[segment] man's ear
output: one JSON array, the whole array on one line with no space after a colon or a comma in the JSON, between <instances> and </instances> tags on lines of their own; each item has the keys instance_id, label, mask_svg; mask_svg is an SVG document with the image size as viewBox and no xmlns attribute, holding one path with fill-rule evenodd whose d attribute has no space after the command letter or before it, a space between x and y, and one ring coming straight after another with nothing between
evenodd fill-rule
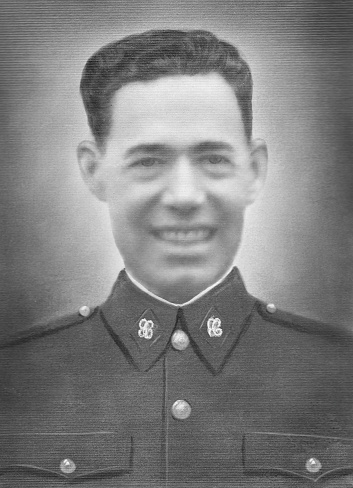
<instances>
[{"instance_id":1,"label":"man's ear","mask_svg":"<svg viewBox=\"0 0 353 488\"><path fill-rule=\"evenodd\" d=\"M101 201L106 201L106 196L104 176L102 169L102 158L100 150L94 142L90 141L82 141L77 148L77 157L81 174L84 181L92 193Z\"/></svg>"},{"instance_id":2,"label":"man's ear","mask_svg":"<svg viewBox=\"0 0 353 488\"><path fill-rule=\"evenodd\" d=\"M252 175L252 179L249 185L248 192L248 204L253 203L259 194L263 187L266 179L267 171L268 155L267 146L265 141L261 139L253 139L250 144L250 148L251 152L250 156L251 160L250 160Z\"/></svg>"}]
</instances>

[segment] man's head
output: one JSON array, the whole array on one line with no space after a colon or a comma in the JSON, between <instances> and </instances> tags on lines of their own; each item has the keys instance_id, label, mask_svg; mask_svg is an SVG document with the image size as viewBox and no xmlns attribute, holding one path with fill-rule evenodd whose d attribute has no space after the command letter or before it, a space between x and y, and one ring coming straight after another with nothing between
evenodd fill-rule
<instances>
[{"instance_id":1,"label":"man's head","mask_svg":"<svg viewBox=\"0 0 353 488\"><path fill-rule=\"evenodd\" d=\"M266 148L262 141L251 139L252 112L251 105L252 84L250 70L235 48L205 31L151 31L104 46L86 64L81 84L81 91L95 142L86 141L80 144L78 154L82 174L91 191L99 198L108 203L115 240L128 270L150 290L167 299L178 302L187 300L217 280L231 265L240 241L244 210L255 198L265 178Z\"/></svg>"}]
</instances>

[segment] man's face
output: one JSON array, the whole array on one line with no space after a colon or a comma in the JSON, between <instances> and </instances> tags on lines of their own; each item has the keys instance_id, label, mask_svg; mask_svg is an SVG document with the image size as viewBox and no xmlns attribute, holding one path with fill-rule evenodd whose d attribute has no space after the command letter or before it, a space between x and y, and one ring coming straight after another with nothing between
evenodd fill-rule
<instances>
[{"instance_id":1,"label":"man's face","mask_svg":"<svg viewBox=\"0 0 353 488\"><path fill-rule=\"evenodd\" d=\"M108 204L115 241L128 271L151 291L171 301L181 302L189 299L219 279L232 265L241 237L245 207L254 199L260 174L252 154L252 147L247 142L237 100L230 85L217 73L204 75L165 77L154 81L130 83L115 93L112 108L112 125L104 153L100 155L94 177L103 189L99 197Z\"/></svg>"}]
</instances>

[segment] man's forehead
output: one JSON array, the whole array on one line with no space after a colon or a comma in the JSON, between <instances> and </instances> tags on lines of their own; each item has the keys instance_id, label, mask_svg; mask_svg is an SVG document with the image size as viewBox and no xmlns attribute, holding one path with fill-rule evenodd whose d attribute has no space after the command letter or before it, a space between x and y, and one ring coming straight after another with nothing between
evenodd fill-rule
<instances>
[{"instance_id":1,"label":"man's forehead","mask_svg":"<svg viewBox=\"0 0 353 488\"><path fill-rule=\"evenodd\" d=\"M156 110L162 106L178 104L189 110L202 109L206 110L216 105L221 106L224 101L238 107L237 99L233 90L229 83L218 73L213 72L206 74L166 76L153 80L132 82L125 85L116 92L113 97L113 106L122 111L126 110L133 107L135 111L146 112L150 110Z\"/></svg>"},{"instance_id":2,"label":"man's forehead","mask_svg":"<svg viewBox=\"0 0 353 488\"><path fill-rule=\"evenodd\" d=\"M174 145L183 140L190 146L194 141L198 144L208 141L223 141L227 139L232 139L235 133L244 131L242 117L235 94L229 84L219 75L215 73L205 75L167 77L147 82L139 82L128 84L116 92L112 105L112 125L110 135L125 141L129 140L129 146L146 143L170 143Z\"/></svg>"}]
</instances>

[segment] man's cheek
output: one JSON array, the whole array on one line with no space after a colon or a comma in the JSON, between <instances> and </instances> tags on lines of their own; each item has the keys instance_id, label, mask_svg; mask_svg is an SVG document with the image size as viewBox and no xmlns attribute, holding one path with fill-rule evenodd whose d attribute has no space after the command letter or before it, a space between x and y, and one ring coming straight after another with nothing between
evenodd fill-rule
<instances>
[{"instance_id":1,"label":"man's cheek","mask_svg":"<svg viewBox=\"0 0 353 488\"><path fill-rule=\"evenodd\" d=\"M224 202L222 208L219 212L220 219L222 226L226 228L231 227L238 224L242 222L243 218L244 208L240 204L237 198L229 198L229 200Z\"/></svg>"}]
</instances>

